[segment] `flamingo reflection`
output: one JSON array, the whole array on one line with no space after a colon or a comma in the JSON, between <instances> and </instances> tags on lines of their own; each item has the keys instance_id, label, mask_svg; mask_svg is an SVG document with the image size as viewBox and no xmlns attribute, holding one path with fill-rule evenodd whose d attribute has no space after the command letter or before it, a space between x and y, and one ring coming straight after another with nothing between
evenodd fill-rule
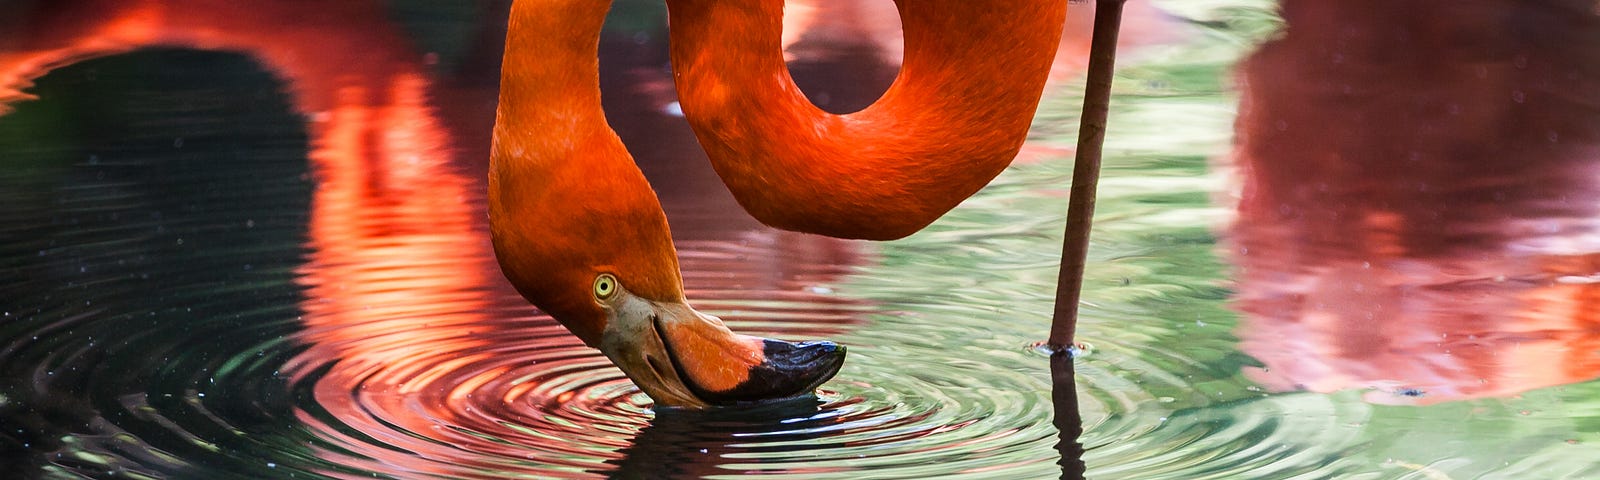
<instances>
[{"instance_id":1,"label":"flamingo reflection","mask_svg":"<svg viewBox=\"0 0 1600 480\"><path fill-rule=\"evenodd\" d=\"M1229 252L1239 268L1236 307L1245 317L1238 330L1245 351L1264 363L1250 375L1275 390L1304 389L1320 392L1366 387L1371 402L1418 403L1501 396L1600 377L1600 223L1595 201L1600 189L1600 19L1591 2L1421 2L1331 2L1284 1L1285 32L1247 60L1240 75L1243 96L1235 156L1243 187Z\"/></svg>"}]
</instances>

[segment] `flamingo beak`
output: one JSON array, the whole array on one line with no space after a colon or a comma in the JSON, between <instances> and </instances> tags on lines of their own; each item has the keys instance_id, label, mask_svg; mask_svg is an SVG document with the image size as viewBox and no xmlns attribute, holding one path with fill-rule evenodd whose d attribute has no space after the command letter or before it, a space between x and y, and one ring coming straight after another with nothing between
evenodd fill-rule
<instances>
[{"instance_id":1,"label":"flamingo beak","mask_svg":"<svg viewBox=\"0 0 1600 480\"><path fill-rule=\"evenodd\" d=\"M600 343L600 349L659 406L697 408L791 398L809 394L839 371L845 356L845 347L827 341L791 342L742 335L731 332L717 317L698 312L683 302L664 302L646 299L621 290L604 302L608 322Z\"/></svg>"}]
</instances>

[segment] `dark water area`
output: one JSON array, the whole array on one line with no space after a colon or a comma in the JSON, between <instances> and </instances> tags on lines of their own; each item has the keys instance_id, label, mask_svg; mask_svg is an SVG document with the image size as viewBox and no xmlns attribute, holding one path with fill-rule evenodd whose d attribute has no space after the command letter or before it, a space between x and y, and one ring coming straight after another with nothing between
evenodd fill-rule
<instances>
[{"instance_id":1,"label":"dark water area","mask_svg":"<svg viewBox=\"0 0 1600 480\"><path fill-rule=\"evenodd\" d=\"M1048 332L1091 3L1075 4L1048 94L1019 161L989 187L920 234L890 243L847 241L767 229L738 209L676 111L661 4L618 1L602 41L602 84L609 119L652 182L670 219L690 301L744 333L792 339L830 338L851 348L846 367L815 396L762 407L704 412L659 410L603 357L521 299L501 277L488 242L483 196L507 1L279 2L75 0L0 5L0 339L0 468L16 478L1305 478L1600 478L1600 319L1596 312L1595 160L1600 159L1600 10L1590 2L1130 2L1079 335L1090 351L1068 362L1030 348ZM843 113L869 104L895 76L900 47L892 2L790 1L785 42L793 75L819 107Z\"/></svg>"}]
</instances>

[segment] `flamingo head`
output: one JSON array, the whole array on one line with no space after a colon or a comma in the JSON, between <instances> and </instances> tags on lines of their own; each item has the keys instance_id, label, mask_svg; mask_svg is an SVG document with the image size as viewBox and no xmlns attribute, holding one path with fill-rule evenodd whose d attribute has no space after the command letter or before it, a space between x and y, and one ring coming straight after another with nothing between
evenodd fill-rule
<instances>
[{"instance_id":1,"label":"flamingo head","mask_svg":"<svg viewBox=\"0 0 1600 480\"><path fill-rule=\"evenodd\" d=\"M789 398L808 394L839 371L845 356L845 347L826 341L790 342L733 333L719 318L695 310L679 295L654 297L633 291L625 284L626 273L613 273L609 267L587 279L551 272L551 277L573 277L573 281L559 289L524 293L535 305L544 309L590 346L596 347L661 407L695 408ZM562 297L577 298L581 294L588 296L580 302L565 302Z\"/></svg>"},{"instance_id":2,"label":"flamingo head","mask_svg":"<svg viewBox=\"0 0 1600 480\"><path fill-rule=\"evenodd\" d=\"M604 325L597 346L638 385L661 406L697 406L730 404L792 397L809 393L836 373L843 363L845 348L828 341L792 342L735 334L717 317L697 311L681 300L655 300L631 292L612 274L600 274L594 281L592 291L602 309Z\"/></svg>"}]
</instances>

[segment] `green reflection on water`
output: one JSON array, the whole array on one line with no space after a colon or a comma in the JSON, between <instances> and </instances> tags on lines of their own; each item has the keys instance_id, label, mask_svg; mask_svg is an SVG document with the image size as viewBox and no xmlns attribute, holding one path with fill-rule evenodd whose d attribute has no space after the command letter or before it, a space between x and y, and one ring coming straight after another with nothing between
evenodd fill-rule
<instances>
[{"instance_id":1,"label":"green reflection on water","mask_svg":"<svg viewBox=\"0 0 1600 480\"><path fill-rule=\"evenodd\" d=\"M1154 48L1127 60L1117 76L1078 338L1094 346L1093 353L1077 362L1090 478L1592 478L1600 473L1600 381L1545 389L1510 398L1447 402L1429 406L1383 406L1363 402L1361 393L1270 392L1243 376L1241 369L1263 365L1238 349L1238 314L1228 308L1231 268L1219 255L1217 233L1231 218L1231 173L1221 159L1229 151L1238 97L1228 91L1231 67L1280 26L1270 1L1163 2L1160 6L1188 20L1189 41L1170 49ZM1007 407L1048 408L1049 374L1046 359L1025 353L1026 345L1043 339L1049 328L1072 159L1059 155L1040 163L1015 165L988 187L925 231L878 247L881 263L865 266L840 292L861 297L882 307L872 322L843 340L857 354L840 378L872 378L873 372L900 371L923 377L952 377L956 372L986 370L981 385L942 385L954 401L988 402L1003 416ZM1034 126L1034 143L1070 149L1075 138L1082 83L1059 85L1043 105ZM1054 442L1038 442L1027 449L1006 453L1040 478L1053 474ZM1023 388L1001 394L984 388Z\"/></svg>"}]
</instances>

